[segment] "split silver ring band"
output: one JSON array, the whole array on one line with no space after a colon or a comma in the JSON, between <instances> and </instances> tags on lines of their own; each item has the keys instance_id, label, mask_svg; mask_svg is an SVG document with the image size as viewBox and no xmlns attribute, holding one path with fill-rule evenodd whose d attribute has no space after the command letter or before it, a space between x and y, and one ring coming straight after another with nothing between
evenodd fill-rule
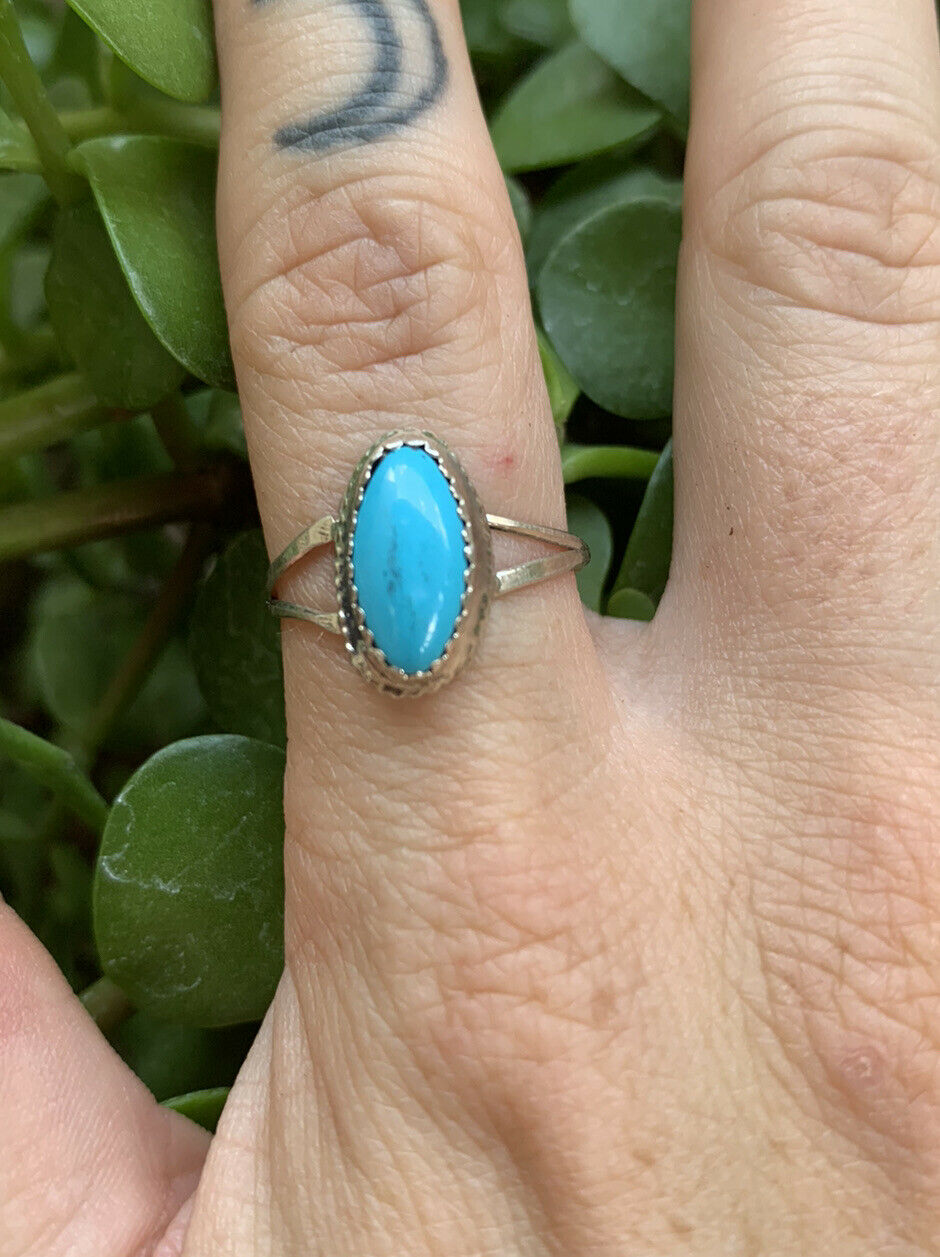
<instances>
[{"instance_id":1,"label":"split silver ring band","mask_svg":"<svg viewBox=\"0 0 940 1257\"><path fill-rule=\"evenodd\" d=\"M582 568L591 558L586 543L566 531L486 514L461 463L444 441L427 432L394 431L381 438L359 461L349 481L339 516L325 516L302 530L270 565L267 584L270 611L278 617L302 620L343 636L352 663L368 681L393 696L416 696L430 692L456 677L469 661L483 629L491 602L507 593ZM318 611L275 595L278 580L311 550L333 544L337 610ZM491 530L515 534L556 547L558 552L497 571L493 562Z\"/></svg>"}]
</instances>

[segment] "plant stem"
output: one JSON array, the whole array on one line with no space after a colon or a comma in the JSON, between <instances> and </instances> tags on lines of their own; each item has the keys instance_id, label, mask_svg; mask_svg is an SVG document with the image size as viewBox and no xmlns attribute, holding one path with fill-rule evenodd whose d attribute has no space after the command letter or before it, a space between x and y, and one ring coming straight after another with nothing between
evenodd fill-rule
<instances>
[{"instance_id":1,"label":"plant stem","mask_svg":"<svg viewBox=\"0 0 940 1257\"><path fill-rule=\"evenodd\" d=\"M174 393L151 408L151 415L158 435L175 466L182 471L193 467L198 451L198 440L188 411L180 394Z\"/></svg>"},{"instance_id":2,"label":"plant stem","mask_svg":"<svg viewBox=\"0 0 940 1257\"><path fill-rule=\"evenodd\" d=\"M631 479L648 480L657 464L659 457L657 452L625 446L584 446L571 443L562 448L562 463L564 483L569 484L592 477L611 479Z\"/></svg>"},{"instance_id":3,"label":"plant stem","mask_svg":"<svg viewBox=\"0 0 940 1257\"><path fill-rule=\"evenodd\" d=\"M69 139L47 94L39 74L28 53L12 0L0 0L0 77L8 89L34 140L45 178L53 194L60 203L67 203L77 196L82 186L68 167Z\"/></svg>"},{"instance_id":4,"label":"plant stem","mask_svg":"<svg viewBox=\"0 0 940 1257\"><path fill-rule=\"evenodd\" d=\"M84 739L87 754L91 757L107 738L116 721L135 697L179 620L202 570L214 540L215 530L211 524L204 522L191 526L185 545L176 565L163 586L137 639L112 678L98 706Z\"/></svg>"},{"instance_id":5,"label":"plant stem","mask_svg":"<svg viewBox=\"0 0 940 1257\"><path fill-rule=\"evenodd\" d=\"M121 416L122 412L104 409L80 373L68 373L0 402L0 458L10 458L63 441L76 434Z\"/></svg>"},{"instance_id":6,"label":"plant stem","mask_svg":"<svg viewBox=\"0 0 940 1257\"><path fill-rule=\"evenodd\" d=\"M78 768L73 758L68 752L8 720L0 718L0 751L19 764L29 773L49 788L83 823L96 832L100 832L108 815L108 805L92 783Z\"/></svg>"},{"instance_id":7,"label":"plant stem","mask_svg":"<svg viewBox=\"0 0 940 1257\"><path fill-rule=\"evenodd\" d=\"M212 149L218 148L221 115L218 109L208 106L193 106L170 100L132 101L123 111L106 105L77 110L64 110L57 117L68 141L76 144L100 136L130 132L167 136ZM36 173L46 173L42 157L27 127L18 119L8 119L0 139L0 169ZM75 178L75 172L83 174L80 163L70 154L68 161L68 171L77 189L82 186Z\"/></svg>"},{"instance_id":8,"label":"plant stem","mask_svg":"<svg viewBox=\"0 0 940 1257\"><path fill-rule=\"evenodd\" d=\"M194 106L171 100L131 100L120 108L101 106L84 109L63 111L58 117L71 142L78 143L97 136L131 131L169 136L212 148L218 145L220 122L219 110L210 106Z\"/></svg>"},{"instance_id":9,"label":"plant stem","mask_svg":"<svg viewBox=\"0 0 940 1257\"><path fill-rule=\"evenodd\" d=\"M84 990L79 997L86 1010L105 1036L111 1033L133 1012L133 1006L121 989L107 977L102 977Z\"/></svg>"},{"instance_id":10,"label":"plant stem","mask_svg":"<svg viewBox=\"0 0 940 1257\"><path fill-rule=\"evenodd\" d=\"M79 143L86 139L126 129L127 124L122 114L109 106L102 105L82 109L64 110L59 113L59 118L65 132L73 143Z\"/></svg>"},{"instance_id":11,"label":"plant stem","mask_svg":"<svg viewBox=\"0 0 940 1257\"><path fill-rule=\"evenodd\" d=\"M53 497L14 505L0 510L0 562L44 551L71 547L114 535L156 527L169 522L209 518L218 513L234 488L234 476L230 465L221 462L186 475L174 473L118 482L60 494Z\"/></svg>"},{"instance_id":12,"label":"plant stem","mask_svg":"<svg viewBox=\"0 0 940 1257\"><path fill-rule=\"evenodd\" d=\"M125 108L125 128L129 123L134 129L181 139L209 148L218 148L220 127L220 109L209 106L195 106L168 99L153 99L137 98Z\"/></svg>"}]
</instances>

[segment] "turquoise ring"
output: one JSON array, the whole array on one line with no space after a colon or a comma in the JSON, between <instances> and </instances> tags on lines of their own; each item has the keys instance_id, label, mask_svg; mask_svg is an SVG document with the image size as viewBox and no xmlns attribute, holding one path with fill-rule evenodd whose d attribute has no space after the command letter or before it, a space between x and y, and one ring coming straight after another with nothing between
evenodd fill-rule
<instances>
[{"instance_id":1,"label":"turquoise ring","mask_svg":"<svg viewBox=\"0 0 940 1257\"><path fill-rule=\"evenodd\" d=\"M492 602L504 594L584 566L591 556L585 543L568 532L485 513L459 459L444 441L428 432L395 431L384 436L366 452L352 473L338 517L324 516L298 534L268 568L268 606L275 616L302 620L343 636L352 663L368 681L392 696L413 697L433 691L454 678L466 666L481 635ZM275 588L286 571L316 547L333 544L337 610L319 611L275 595ZM492 531L513 533L557 547L556 553L497 571L492 552Z\"/></svg>"}]
</instances>

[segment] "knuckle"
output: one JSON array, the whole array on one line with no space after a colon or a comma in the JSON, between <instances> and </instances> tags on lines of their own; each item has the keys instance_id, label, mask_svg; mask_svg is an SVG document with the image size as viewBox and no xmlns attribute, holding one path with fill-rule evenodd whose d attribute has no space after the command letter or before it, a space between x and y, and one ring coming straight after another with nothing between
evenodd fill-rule
<instances>
[{"instance_id":1,"label":"knuckle","mask_svg":"<svg viewBox=\"0 0 940 1257\"><path fill-rule=\"evenodd\" d=\"M940 321L940 142L887 111L875 119L840 128L828 123L767 145L716 197L707 214L710 252L735 275L796 307L834 314L874 324L920 324Z\"/></svg>"},{"instance_id":2,"label":"knuckle","mask_svg":"<svg viewBox=\"0 0 940 1257\"><path fill-rule=\"evenodd\" d=\"M754 873L749 894L765 1012L758 1012L787 1061L788 1086L799 1096L808 1091L814 1111L870 1161L902 1169L910 1185L940 1204L938 1120L940 1116L940 939L935 928L940 892L929 794L920 771L897 765L873 765L865 790L820 794L802 833L775 846L773 858Z\"/></svg>"},{"instance_id":3,"label":"knuckle","mask_svg":"<svg viewBox=\"0 0 940 1257\"><path fill-rule=\"evenodd\" d=\"M374 174L335 187L315 198L305 189L294 190L288 203L273 208L254 228L265 243L266 266L239 302L233 318L233 344L242 361L263 376L295 375L306 360L317 381L367 384L370 377L386 384L391 373L416 379L434 372L435 354L444 350L451 365L457 348L491 346L494 360L499 337L500 287L513 271L512 239L497 208L475 212L467 207L481 202L479 191L423 187L421 180Z\"/></svg>"}]
</instances>

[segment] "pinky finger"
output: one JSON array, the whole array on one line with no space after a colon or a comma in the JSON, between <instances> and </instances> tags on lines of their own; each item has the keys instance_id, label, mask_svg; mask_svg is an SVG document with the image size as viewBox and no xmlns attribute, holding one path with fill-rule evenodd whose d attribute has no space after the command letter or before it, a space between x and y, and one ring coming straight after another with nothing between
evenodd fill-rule
<instances>
[{"instance_id":1,"label":"pinky finger","mask_svg":"<svg viewBox=\"0 0 940 1257\"><path fill-rule=\"evenodd\" d=\"M174 1220L195 1187L209 1141L203 1130L161 1107L109 1047L46 952L9 908L0 903L0 1257L127 1257L128 1253L175 1257L181 1237L174 1241Z\"/></svg>"}]
</instances>

